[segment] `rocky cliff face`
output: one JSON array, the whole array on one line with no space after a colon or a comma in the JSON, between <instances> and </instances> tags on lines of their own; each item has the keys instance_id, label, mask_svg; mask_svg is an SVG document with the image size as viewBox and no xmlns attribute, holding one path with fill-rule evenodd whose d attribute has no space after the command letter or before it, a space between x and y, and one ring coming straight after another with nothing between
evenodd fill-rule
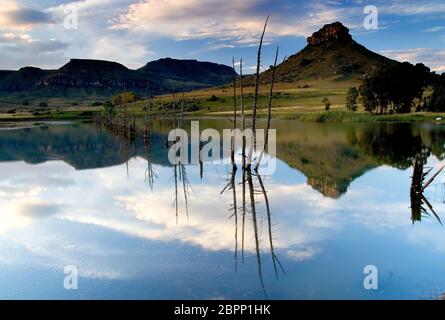
<instances>
[{"instance_id":1,"label":"rocky cliff face","mask_svg":"<svg viewBox=\"0 0 445 320\"><path fill-rule=\"evenodd\" d=\"M346 43L351 43L353 40L349 33L349 29L339 22L334 23L325 25L323 28L316 32L311 36L307 38L308 45L313 46L321 44L326 42L335 41Z\"/></svg>"},{"instance_id":2,"label":"rocky cliff face","mask_svg":"<svg viewBox=\"0 0 445 320\"><path fill-rule=\"evenodd\" d=\"M145 88L148 80L137 72L129 69L119 63L108 61L76 59L72 59L66 65L43 78L38 82L37 86L41 88L48 87L62 87L85 88L95 88L112 90L117 89L121 90L125 88L132 90ZM152 81L152 89L158 89L153 80Z\"/></svg>"},{"instance_id":3,"label":"rocky cliff face","mask_svg":"<svg viewBox=\"0 0 445 320\"><path fill-rule=\"evenodd\" d=\"M82 59L71 59L69 63L56 70L45 70L27 67L16 71L0 71L0 92L13 93L17 92L31 94L37 91L42 95L51 96L73 97L89 95L93 94L106 97L123 90L131 90L144 95L149 81L151 92L155 94L167 92L171 89L172 81L179 81L185 90L196 89L220 85L230 82L236 73L231 67L213 63L191 60L163 59L149 63L143 68L136 70L129 69L123 65L115 62L109 61Z\"/></svg>"}]
</instances>

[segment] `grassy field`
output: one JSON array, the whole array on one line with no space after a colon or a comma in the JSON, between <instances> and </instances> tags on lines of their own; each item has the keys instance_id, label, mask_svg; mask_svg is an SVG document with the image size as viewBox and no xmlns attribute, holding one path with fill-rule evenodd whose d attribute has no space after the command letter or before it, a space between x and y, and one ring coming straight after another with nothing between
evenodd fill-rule
<instances>
[{"instance_id":1,"label":"grassy field","mask_svg":"<svg viewBox=\"0 0 445 320\"><path fill-rule=\"evenodd\" d=\"M336 111L331 111L298 113L275 113L273 118L284 119L289 119L307 122L423 122L421 121L430 122L436 122L445 123L445 116L442 114L424 112L405 114L379 115L372 114L364 112Z\"/></svg>"},{"instance_id":2,"label":"grassy field","mask_svg":"<svg viewBox=\"0 0 445 320\"><path fill-rule=\"evenodd\" d=\"M349 88L359 84L352 81L337 82L333 81L319 81L314 83L299 83L295 84L281 83L277 84L274 91L273 106L273 118L286 119L292 119L310 122L367 122L384 121L397 122L434 121L442 115L427 113L415 113L399 115L389 115L379 116L370 114L364 111L360 105L358 112L348 112L345 108L346 93ZM89 101L82 100L77 103L64 101L59 99L48 100L48 107L42 109L37 106L4 105L4 102L0 103L0 121L53 120L67 120L91 118L102 109L99 102L93 103ZM177 113L181 108L181 103L183 100L188 116L215 116L228 117L233 115L233 90L232 86L227 86L175 94L175 103ZM173 109L173 98L171 94L154 97L151 102L152 115L156 117L163 117L170 116ZM269 93L269 86L260 86L258 117L266 116ZM252 113L254 86L246 86L244 90L244 104L247 116ZM139 116L145 115L146 100L142 99L128 105L128 110ZM240 91L237 87L237 96L238 112L240 109ZM330 106L329 111L325 111L324 99L328 99ZM119 105L117 109L123 109ZM426 95L431 93L427 90Z\"/></svg>"},{"instance_id":3,"label":"grassy field","mask_svg":"<svg viewBox=\"0 0 445 320\"><path fill-rule=\"evenodd\" d=\"M298 85L295 89L295 85L283 84L278 84L274 93L273 106L274 112L315 112L325 110L322 100L326 98L329 100L332 110L343 109L348 88L355 83L341 83L341 85L325 85L318 83L316 87L306 83ZM185 93L184 98L189 113L196 115L227 115L233 113L233 88L229 86L217 88L199 90ZM152 109L155 114L161 115L169 112L172 108L173 95L165 95L154 98L152 102ZM250 86L244 88L244 103L247 114L250 110L253 103L254 87ZM268 85L260 87L259 104L259 109L267 108L269 93ZM143 113L146 101L139 101L128 106L136 113ZM180 102L182 98L182 93L176 94L176 108L180 110ZM240 91L238 87L237 93L238 97L237 102L239 110L240 107Z\"/></svg>"},{"instance_id":4,"label":"grassy field","mask_svg":"<svg viewBox=\"0 0 445 320\"><path fill-rule=\"evenodd\" d=\"M57 109L49 107L44 109L38 109L34 111L30 110L25 110L17 111L13 113L0 113L0 122L17 122L32 121L39 120L37 121L50 120L77 120L91 119L95 113L102 111L102 107L84 107L68 108L64 109L58 108Z\"/></svg>"}]
</instances>

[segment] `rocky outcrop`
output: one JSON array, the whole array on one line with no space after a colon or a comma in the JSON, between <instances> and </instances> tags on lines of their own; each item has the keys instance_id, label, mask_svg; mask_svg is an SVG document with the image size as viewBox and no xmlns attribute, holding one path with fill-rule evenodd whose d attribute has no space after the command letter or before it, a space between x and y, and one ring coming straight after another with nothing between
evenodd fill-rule
<instances>
[{"instance_id":1,"label":"rocky outcrop","mask_svg":"<svg viewBox=\"0 0 445 320\"><path fill-rule=\"evenodd\" d=\"M349 43L353 41L352 37L349 33L349 29L339 22L334 23L325 25L323 28L316 32L311 36L307 38L308 46L315 46L324 43L332 41L342 42L345 43Z\"/></svg>"},{"instance_id":2,"label":"rocky outcrop","mask_svg":"<svg viewBox=\"0 0 445 320\"><path fill-rule=\"evenodd\" d=\"M149 83L151 92L155 94L171 91L172 81L178 81L184 90L199 89L229 83L236 74L233 68L218 64L193 60L180 60L167 58L149 63L143 68L136 70L129 69L123 65L112 61L81 59L71 59L69 63L56 70L45 70L29 67L23 68L18 71L0 71L0 92L6 92L10 93L19 92L32 93L38 90L41 95L53 96L74 97L94 94L106 97L123 90L131 90L142 95L146 93L147 83Z\"/></svg>"},{"instance_id":3,"label":"rocky outcrop","mask_svg":"<svg viewBox=\"0 0 445 320\"><path fill-rule=\"evenodd\" d=\"M332 81L361 81L364 75L368 74L379 68L395 65L397 62L369 50L365 47L354 40L349 32L349 29L339 22L325 25L322 28L307 39L307 44L302 50L295 54L288 57L284 62L279 65L279 71L275 78L277 82L292 84L296 87L300 86L305 86L309 82L325 80ZM269 83L271 76L272 68L261 74L260 81L265 84ZM254 76L246 79L246 85L250 85L254 84Z\"/></svg>"}]
</instances>

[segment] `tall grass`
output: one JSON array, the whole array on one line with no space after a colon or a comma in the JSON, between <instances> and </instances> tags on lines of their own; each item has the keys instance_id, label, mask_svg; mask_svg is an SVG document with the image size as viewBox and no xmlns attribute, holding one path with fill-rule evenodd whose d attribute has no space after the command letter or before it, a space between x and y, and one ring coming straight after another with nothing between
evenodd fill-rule
<instances>
[{"instance_id":1,"label":"tall grass","mask_svg":"<svg viewBox=\"0 0 445 320\"><path fill-rule=\"evenodd\" d=\"M405 114L381 115L377 115L361 112L337 111L327 111L325 112L313 112L291 113L277 113L275 117L281 119L285 119L298 120L308 122L317 122L321 123L330 122L409 122L432 121L436 121L436 118L441 118L444 116L440 114L427 113Z\"/></svg>"}]
</instances>

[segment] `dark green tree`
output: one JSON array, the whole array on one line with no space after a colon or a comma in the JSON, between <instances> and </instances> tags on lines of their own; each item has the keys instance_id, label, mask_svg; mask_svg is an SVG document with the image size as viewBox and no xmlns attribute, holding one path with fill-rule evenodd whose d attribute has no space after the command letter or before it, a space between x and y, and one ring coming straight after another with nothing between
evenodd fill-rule
<instances>
[{"instance_id":1,"label":"dark green tree","mask_svg":"<svg viewBox=\"0 0 445 320\"><path fill-rule=\"evenodd\" d=\"M444 112L445 110L445 73L439 77L433 87L433 92L430 101L427 105L427 109L428 111L437 112Z\"/></svg>"},{"instance_id":2,"label":"dark green tree","mask_svg":"<svg viewBox=\"0 0 445 320\"><path fill-rule=\"evenodd\" d=\"M359 94L359 92L357 88L355 87L350 87L347 93L346 100L346 108L351 111L357 111L358 106L357 101Z\"/></svg>"},{"instance_id":3,"label":"dark green tree","mask_svg":"<svg viewBox=\"0 0 445 320\"><path fill-rule=\"evenodd\" d=\"M424 89L428 84L430 77L430 69L422 64L417 64L414 66L407 62L398 64L390 70L388 86L389 98L393 106L395 112L400 113L409 113L415 100L422 100Z\"/></svg>"},{"instance_id":4,"label":"dark green tree","mask_svg":"<svg viewBox=\"0 0 445 320\"><path fill-rule=\"evenodd\" d=\"M110 101L106 101L104 104L104 110L107 115L114 115L115 113L115 105Z\"/></svg>"},{"instance_id":5,"label":"dark green tree","mask_svg":"<svg viewBox=\"0 0 445 320\"><path fill-rule=\"evenodd\" d=\"M413 106L415 99L422 100L424 89L432 79L430 69L422 64L413 65L407 62L395 64L389 67L380 69L372 75L365 78L359 89L362 100L366 110L372 112L376 112L381 114L386 113L389 107L391 112L400 113L405 113L410 112Z\"/></svg>"}]
</instances>

